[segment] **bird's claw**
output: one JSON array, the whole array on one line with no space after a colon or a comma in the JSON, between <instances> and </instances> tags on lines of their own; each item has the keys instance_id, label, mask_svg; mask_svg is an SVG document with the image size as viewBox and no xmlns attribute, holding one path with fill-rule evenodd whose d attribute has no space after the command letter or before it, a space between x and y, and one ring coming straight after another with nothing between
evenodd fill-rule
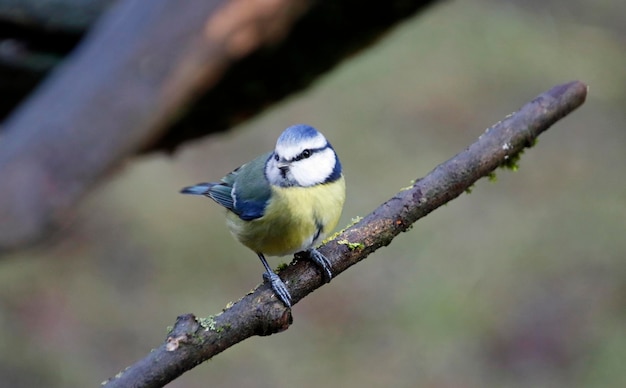
<instances>
[{"instance_id":1,"label":"bird's claw","mask_svg":"<svg viewBox=\"0 0 626 388\"><path fill-rule=\"evenodd\" d=\"M263 278L266 282L270 283L271 288L278 297L285 305L286 307L291 308L291 296L285 284L278 275L272 272L263 272Z\"/></svg>"},{"instance_id":2,"label":"bird's claw","mask_svg":"<svg viewBox=\"0 0 626 388\"><path fill-rule=\"evenodd\" d=\"M307 250L308 255L310 260L314 262L321 270L322 268L322 273L325 283L329 283L333 276L331 269L332 267L330 261L315 248L310 248L312 249Z\"/></svg>"}]
</instances>

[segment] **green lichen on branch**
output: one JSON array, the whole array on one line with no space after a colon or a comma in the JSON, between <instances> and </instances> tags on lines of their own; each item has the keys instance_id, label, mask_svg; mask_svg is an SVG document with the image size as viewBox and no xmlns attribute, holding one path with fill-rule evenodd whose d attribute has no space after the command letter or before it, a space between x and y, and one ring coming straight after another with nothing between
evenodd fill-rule
<instances>
[{"instance_id":1,"label":"green lichen on branch","mask_svg":"<svg viewBox=\"0 0 626 388\"><path fill-rule=\"evenodd\" d=\"M412 189L415 184L416 180L417 179L414 179L410 181L410 185L405 187L403 187L399 190L402 192L402 191L406 191Z\"/></svg>"},{"instance_id":2,"label":"green lichen on branch","mask_svg":"<svg viewBox=\"0 0 626 388\"><path fill-rule=\"evenodd\" d=\"M359 216L357 216L351 219L351 223L346 226L345 227L329 236L322 241L321 245L324 245L331 241L335 239L349 228L353 226L362 220L363 218Z\"/></svg>"},{"instance_id":3,"label":"green lichen on branch","mask_svg":"<svg viewBox=\"0 0 626 388\"><path fill-rule=\"evenodd\" d=\"M519 161L522 155L527 148L532 148L537 144L538 140L536 137L531 142L518 152L512 155L507 155L504 160L499 167L505 169L513 171L518 171L519 167ZM509 146L506 143L504 147Z\"/></svg>"},{"instance_id":4,"label":"green lichen on branch","mask_svg":"<svg viewBox=\"0 0 626 388\"><path fill-rule=\"evenodd\" d=\"M497 167L502 169L509 170L515 172L519 170L519 162L523 154L527 148L533 148L537 143L539 139L535 138L524 148L517 153L505 156L503 162ZM495 170L486 175L490 183L491 182L497 182L497 175ZM474 184L465 189L465 194L471 194ZM508 150L510 146L508 143L503 146L503 150Z\"/></svg>"},{"instance_id":5,"label":"green lichen on branch","mask_svg":"<svg viewBox=\"0 0 626 388\"><path fill-rule=\"evenodd\" d=\"M212 331L219 332L223 329L217 328L215 324L215 316L213 315L209 315L208 317L204 318L198 318L197 320L200 326L204 328L206 332L207 331Z\"/></svg>"},{"instance_id":6,"label":"green lichen on branch","mask_svg":"<svg viewBox=\"0 0 626 388\"><path fill-rule=\"evenodd\" d=\"M348 249L352 251L358 249L362 249L366 246L363 243L359 242L353 243L355 242L349 242L348 240L345 239L337 241L338 244L345 245L349 248Z\"/></svg>"}]
</instances>

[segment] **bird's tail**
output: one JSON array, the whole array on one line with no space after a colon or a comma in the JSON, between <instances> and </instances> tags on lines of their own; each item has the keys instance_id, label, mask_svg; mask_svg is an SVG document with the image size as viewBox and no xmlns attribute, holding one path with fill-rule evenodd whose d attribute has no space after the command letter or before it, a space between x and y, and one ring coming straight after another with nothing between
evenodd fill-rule
<instances>
[{"instance_id":1,"label":"bird's tail","mask_svg":"<svg viewBox=\"0 0 626 388\"><path fill-rule=\"evenodd\" d=\"M215 186L215 183L200 183L195 185L186 187L182 189L181 189L180 193L184 194L197 195L208 195L210 189L214 186Z\"/></svg>"}]
</instances>

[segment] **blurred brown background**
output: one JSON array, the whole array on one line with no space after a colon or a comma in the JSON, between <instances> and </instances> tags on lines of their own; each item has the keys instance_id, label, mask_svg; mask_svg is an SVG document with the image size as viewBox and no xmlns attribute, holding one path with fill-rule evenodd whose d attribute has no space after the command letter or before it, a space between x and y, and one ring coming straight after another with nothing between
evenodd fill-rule
<instances>
[{"instance_id":1,"label":"blurred brown background","mask_svg":"<svg viewBox=\"0 0 626 388\"><path fill-rule=\"evenodd\" d=\"M5 387L57 387L97 385L160 344L177 315L189 312L202 316L216 313L260 282L262 268L255 255L229 237L220 208L209 200L178 195L181 186L219 178L240 164L271 148L284 127L300 121L314 125L329 138L342 159L349 188L342 224L367 213L404 186L469 145L483 130L551 86L579 78L591 88L586 104L541 137L539 143L523 155L518 173L499 171L497 182L480 181L472 191L417 223L412 230L294 307L295 324L283 334L248 340L182 376L170 387L313 387L317 386L430 387L622 387L626 381L623 361L626 357L626 114L626 3L614 0L594 2L556 0L545 2L473 0L442 3L403 25L367 52L351 59L310 88L228 134L195 142L171 156L153 155L132 160L86 200L63 231L70 236L56 246L17 255L0 262L0 380Z\"/></svg>"}]
</instances>

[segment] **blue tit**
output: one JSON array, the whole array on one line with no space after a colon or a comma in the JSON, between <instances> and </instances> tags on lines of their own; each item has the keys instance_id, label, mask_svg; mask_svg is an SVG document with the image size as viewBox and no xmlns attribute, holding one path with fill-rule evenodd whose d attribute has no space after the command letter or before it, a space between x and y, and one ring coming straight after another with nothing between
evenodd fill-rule
<instances>
[{"instance_id":1,"label":"blue tit","mask_svg":"<svg viewBox=\"0 0 626 388\"><path fill-rule=\"evenodd\" d=\"M291 297L285 284L267 263L265 256L283 256L303 251L322 270L325 281L330 281L332 275L330 262L314 248L319 243L335 228L340 217L345 199L345 183L340 162L332 146L321 133L311 126L301 124L288 127L278 138L274 151L263 155L239 167L217 182L202 183L182 189L181 193L207 196L227 209L226 216L229 229L238 240L257 254L265 268L264 279L269 282L273 290L287 307L291 307Z\"/></svg>"}]
</instances>

